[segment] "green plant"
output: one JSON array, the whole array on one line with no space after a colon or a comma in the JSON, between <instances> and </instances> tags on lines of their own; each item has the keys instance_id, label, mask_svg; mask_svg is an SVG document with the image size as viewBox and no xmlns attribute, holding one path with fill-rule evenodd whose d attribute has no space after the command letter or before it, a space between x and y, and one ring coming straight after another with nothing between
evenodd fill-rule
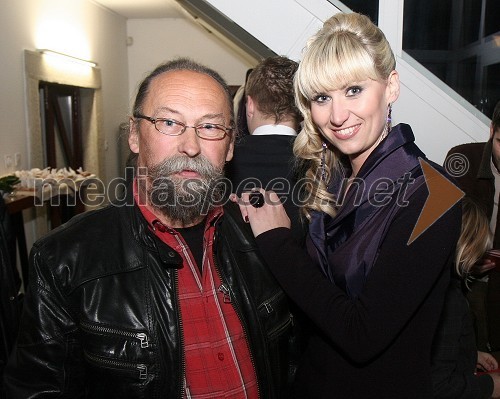
<instances>
[{"instance_id":1,"label":"green plant","mask_svg":"<svg viewBox=\"0 0 500 399\"><path fill-rule=\"evenodd\" d=\"M0 191L1 191L9 193L13 191L14 190L14 186L20 182L19 178L14 175L8 175L6 176L0 177Z\"/></svg>"}]
</instances>

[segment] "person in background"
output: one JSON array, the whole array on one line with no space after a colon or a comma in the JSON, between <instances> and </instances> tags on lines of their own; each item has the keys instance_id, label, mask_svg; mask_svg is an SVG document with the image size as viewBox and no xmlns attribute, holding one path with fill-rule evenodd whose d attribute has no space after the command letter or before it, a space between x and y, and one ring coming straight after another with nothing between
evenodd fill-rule
<instances>
[{"instance_id":1,"label":"person in background","mask_svg":"<svg viewBox=\"0 0 500 399\"><path fill-rule=\"evenodd\" d=\"M264 59L254 68L248 77L245 89L246 101L245 100L246 118L250 134L236 139L233 159L227 164L227 176L231 181L233 189L239 196L244 191L251 191L254 187L263 188L277 192L292 222L292 229L299 240L304 236L298 208L299 194L296 186L297 180L297 173L295 169L295 158L293 152L293 145L303 118L295 104L293 84L293 78L299 63L283 56L277 56Z\"/></svg>"},{"instance_id":2,"label":"person in background","mask_svg":"<svg viewBox=\"0 0 500 399\"><path fill-rule=\"evenodd\" d=\"M234 95L233 100L233 104L234 112L236 119L236 125L239 136L245 136L249 134L247 122L246 117L246 111L245 107L246 99L245 90L245 86L249 76L253 69L252 67L246 71L245 78L245 84L241 85L238 89Z\"/></svg>"},{"instance_id":3,"label":"person in background","mask_svg":"<svg viewBox=\"0 0 500 399\"><path fill-rule=\"evenodd\" d=\"M205 398L286 398L294 362L290 356L294 343L292 318L286 297L257 252L249 226L242 221L238 207L230 202L223 207L222 177L224 165L233 155L234 115L228 86L218 73L189 59L178 59L158 66L140 85L130 119L129 145L136 157L137 173L125 202L80 215L36 243L31 254L31 273L18 340L5 373L5 386L8 398Z\"/></svg>"},{"instance_id":4,"label":"person in background","mask_svg":"<svg viewBox=\"0 0 500 399\"><path fill-rule=\"evenodd\" d=\"M493 248L500 249L500 215L498 208L500 193L500 100L494 108L489 133L489 140L486 142L462 144L452 148L448 153L444 164L453 170L457 185L484 210L490 223L490 228L493 233ZM477 277L471 284L471 290L466 294L474 319L478 349L482 351L495 352L500 356L500 264L496 269L494 263L486 262L475 266L471 272Z\"/></svg>"},{"instance_id":5,"label":"person in background","mask_svg":"<svg viewBox=\"0 0 500 399\"><path fill-rule=\"evenodd\" d=\"M471 271L475 264L479 262L487 250L491 248L491 233L488 219L484 213L470 198L466 197L462 203L462 222L461 233L457 246L457 251L453 273L433 345L432 367L433 397L437 399L484 399L500 397L500 372L489 374L477 375L475 370L484 371L498 370L498 362L491 354L477 350L475 335L471 316L464 292L467 288Z\"/></svg>"},{"instance_id":6,"label":"person in background","mask_svg":"<svg viewBox=\"0 0 500 399\"><path fill-rule=\"evenodd\" d=\"M289 219L274 193L261 191L264 200L254 201L255 193L231 197L239 203L243 218L248 219L263 257L290 298L303 309L315 327L299 367L292 394L296 398L379 399L432 398L431 365L431 347L448 284L461 222L460 200L452 206L416 237L410 239L429 194L420 162L428 162L445 185L452 184L441 167L427 160L415 143L411 127L403 123L393 127L391 121L391 107L399 95L399 77L395 67L395 57L382 31L365 16L357 13L339 13L326 20L321 30L309 40L295 76L296 102L304 117L304 125L294 144L295 155L308 164L308 195L302 209L310 220L305 252L292 238Z\"/></svg>"}]
</instances>

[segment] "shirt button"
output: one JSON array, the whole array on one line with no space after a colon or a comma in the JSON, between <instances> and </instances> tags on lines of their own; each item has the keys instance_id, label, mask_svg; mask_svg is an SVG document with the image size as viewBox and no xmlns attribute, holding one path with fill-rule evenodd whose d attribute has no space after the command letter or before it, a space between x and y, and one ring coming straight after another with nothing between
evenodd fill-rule
<instances>
[{"instance_id":1,"label":"shirt button","mask_svg":"<svg viewBox=\"0 0 500 399\"><path fill-rule=\"evenodd\" d=\"M221 361L225 360L224 359L224 354L221 352L219 352L218 355L218 359Z\"/></svg>"}]
</instances>

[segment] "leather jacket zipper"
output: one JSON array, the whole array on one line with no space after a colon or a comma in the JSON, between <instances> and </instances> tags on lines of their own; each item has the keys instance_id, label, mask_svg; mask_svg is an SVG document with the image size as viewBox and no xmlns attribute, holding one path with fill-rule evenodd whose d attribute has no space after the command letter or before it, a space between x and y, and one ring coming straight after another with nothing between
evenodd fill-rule
<instances>
[{"instance_id":1,"label":"leather jacket zipper","mask_svg":"<svg viewBox=\"0 0 500 399\"><path fill-rule=\"evenodd\" d=\"M235 312L239 320L243 330L245 339L249 352L251 362L255 373L257 378L257 382L258 398L262 397L260 384L262 383L259 380L255 361L250 343L248 338L249 336L248 331L245 324L243 321L239 307L237 301L232 301L229 288L225 284L221 274L217 266L217 263L215 257L215 251L212 250L212 259L215 270L222 284L217 288L218 291L223 293L224 297L223 298L224 303L232 303L232 306L234 306ZM214 234L213 247L215 249L216 241L216 237Z\"/></svg>"},{"instance_id":2,"label":"leather jacket zipper","mask_svg":"<svg viewBox=\"0 0 500 399\"><path fill-rule=\"evenodd\" d=\"M147 379L148 373L147 367L145 364L137 363L133 363L115 360L109 359L105 359L85 352L85 357L92 362L101 365L103 365L109 368L116 368L128 370L133 371L138 371L139 375L139 379L143 380Z\"/></svg>"},{"instance_id":3,"label":"leather jacket zipper","mask_svg":"<svg viewBox=\"0 0 500 399\"><path fill-rule=\"evenodd\" d=\"M218 287L217 291L221 292L223 295L223 302L226 303L231 303L231 294L229 289L223 283Z\"/></svg>"},{"instance_id":4,"label":"leather jacket zipper","mask_svg":"<svg viewBox=\"0 0 500 399\"><path fill-rule=\"evenodd\" d=\"M285 330L291 325L293 326L294 322L292 314L288 315L290 316L286 323L283 324L279 326L275 329L269 332L269 337L272 338L272 337L280 335L281 332ZM261 305L260 304L259 309L263 307L265 308L268 314L272 313L274 310L271 304L271 303L275 302L276 298L283 295L285 295L281 293L278 293L272 297Z\"/></svg>"},{"instance_id":5,"label":"leather jacket zipper","mask_svg":"<svg viewBox=\"0 0 500 399\"><path fill-rule=\"evenodd\" d=\"M80 325L83 329L91 332L95 332L107 334L123 336L128 338L132 338L136 339L140 341L141 348L145 348L149 347L149 343L147 334L143 332L135 332L116 329L116 328L100 326L84 322L81 322Z\"/></svg>"},{"instance_id":6,"label":"leather jacket zipper","mask_svg":"<svg viewBox=\"0 0 500 399\"><path fill-rule=\"evenodd\" d=\"M186 369L184 351L184 343L183 324L181 314L180 306L178 298L179 298L178 287L178 272L176 269L174 272L174 280L173 278L175 296L177 299L176 303L176 307L178 315L177 319L179 324L179 337L180 343L179 347L180 351L181 366L181 370L179 384L179 397L183 397L183 391Z\"/></svg>"}]
</instances>

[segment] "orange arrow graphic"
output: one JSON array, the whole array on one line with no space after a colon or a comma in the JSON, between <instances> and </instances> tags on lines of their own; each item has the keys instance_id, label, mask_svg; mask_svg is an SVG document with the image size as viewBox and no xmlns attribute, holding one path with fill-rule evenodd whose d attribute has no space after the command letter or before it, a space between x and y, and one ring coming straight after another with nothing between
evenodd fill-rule
<instances>
[{"instance_id":1,"label":"orange arrow graphic","mask_svg":"<svg viewBox=\"0 0 500 399\"><path fill-rule=\"evenodd\" d=\"M407 245L409 245L431 226L466 194L436 170L427 162L420 158L419 160L423 171L425 180L429 193L428 197L423 207L419 217L410 237Z\"/></svg>"}]
</instances>

